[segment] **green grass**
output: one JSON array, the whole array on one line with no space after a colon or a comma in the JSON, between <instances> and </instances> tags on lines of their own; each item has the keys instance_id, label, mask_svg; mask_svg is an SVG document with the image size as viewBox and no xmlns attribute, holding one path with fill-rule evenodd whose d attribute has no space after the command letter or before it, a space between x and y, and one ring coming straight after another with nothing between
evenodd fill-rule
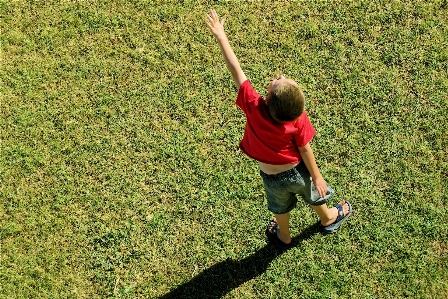
<instances>
[{"instance_id":1,"label":"green grass","mask_svg":"<svg viewBox=\"0 0 448 299\"><path fill-rule=\"evenodd\" d=\"M4 1L0 1L1 22L0 175L0 298L154 298L159 297L218 298L448 298L447 150L448 80L448 5L446 1L143 1ZM281 255L262 236L269 217L257 165L236 149L244 131L244 116L235 105L236 91L216 43L205 24L205 14L211 7L227 18L226 31L243 68L257 90L264 96L270 80L280 73L295 79L305 90L308 114L318 133L312 143L321 171L340 199L350 199L356 212L336 236L322 236L315 231L316 216L303 204L293 211L292 232L299 246Z\"/></svg>"}]
</instances>

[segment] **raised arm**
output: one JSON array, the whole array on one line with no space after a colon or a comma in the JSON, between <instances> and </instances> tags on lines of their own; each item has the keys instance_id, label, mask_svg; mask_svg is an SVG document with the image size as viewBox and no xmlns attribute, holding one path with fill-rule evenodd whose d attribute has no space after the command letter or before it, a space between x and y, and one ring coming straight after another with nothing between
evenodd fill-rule
<instances>
[{"instance_id":1,"label":"raised arm","mask_svg":"<svg viewBox=\"0 0 448 299\"><path fill-rule=\"evenodd\" d=\"M215 10L210 10L210 13L206 15L210 23L206 23L217 40L226 63L227 68L231 73L234 81L238 89L241 85L247 79L240 66L237 58L232 49L230 45L226 34L224 30L224 26L225 19L219 20L219 17Z\"/></svg>"}]
</instances>

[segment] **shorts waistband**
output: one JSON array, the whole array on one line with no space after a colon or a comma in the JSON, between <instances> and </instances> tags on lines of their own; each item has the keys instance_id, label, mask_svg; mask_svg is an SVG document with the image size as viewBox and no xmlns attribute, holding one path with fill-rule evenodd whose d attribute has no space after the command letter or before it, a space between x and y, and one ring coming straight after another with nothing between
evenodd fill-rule
<instances>
[{"instance_id":1,"label":"shorts waistband","mask_svg":"<svg viewBox=\"0 0 448 299\"><path fill-rule=\"evenodd\" d=\"M294 167L286 171L275 174L267 174L260 170L261 175L266 178L272 180L280 180L284 178L289 177L298 173L298 171L304 164L303 160L302 160Z\"/></svg>"}]
</instances>

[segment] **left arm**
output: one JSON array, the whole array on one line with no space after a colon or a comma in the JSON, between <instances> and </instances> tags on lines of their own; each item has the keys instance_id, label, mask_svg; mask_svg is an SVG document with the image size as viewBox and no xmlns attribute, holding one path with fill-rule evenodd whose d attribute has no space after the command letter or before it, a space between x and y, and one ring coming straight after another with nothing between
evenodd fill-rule
<instances>
[{"instance_id":1,"label":"left arm","mask_svg":"<svg viewBox=\"0 0 448 299\"><path fill-rule=\"evenodd\" d=\"M320 172L316 163L314 154L309 143L308 142L305 146L301 147L298 148L301 156L308 170L309 171L316 189L321 197L325 197L327 189L327 186L325 181L320 173Z\"/></svg>"}]
</instances>

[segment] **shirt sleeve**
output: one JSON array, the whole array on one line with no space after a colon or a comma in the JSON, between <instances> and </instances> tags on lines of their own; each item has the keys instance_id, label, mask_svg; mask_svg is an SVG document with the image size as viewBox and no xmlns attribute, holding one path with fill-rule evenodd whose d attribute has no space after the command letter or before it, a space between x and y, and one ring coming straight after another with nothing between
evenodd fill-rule
<instances>
[{"instance_id":1,"label":"shirt sleeve","mask_svg":"<svg viewBox=\"0 0 448 299\"><path fill-rule=\"evenodd\" d=\"M254 101L259 100L260 96L253 88L249 80L245 80L240 86L236 102L236 105L241 108L244 112L247 112L247 104Z\"/></svg>"},{"instance_id":2,"label":"shirt sleeve","mask_svg":"<svg viewBox=\"0 0 448 299\"><path fill-rule=\"evenodd\" d=\"M312 140L316 132L309 119L307 116L306 112L304 111L297 121L296 126L298 130L298 132L294 134L294 139L297 146L298 147L302 147L304 146Z\"/></svg>"}]
</instances>

